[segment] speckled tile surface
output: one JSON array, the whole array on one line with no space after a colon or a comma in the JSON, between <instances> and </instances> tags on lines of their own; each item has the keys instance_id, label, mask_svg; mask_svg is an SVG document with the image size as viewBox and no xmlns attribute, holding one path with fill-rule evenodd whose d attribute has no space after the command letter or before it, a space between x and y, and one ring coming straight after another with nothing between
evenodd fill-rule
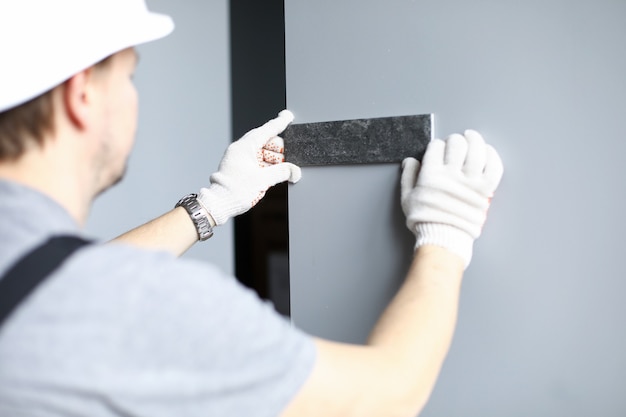
<instances>
[{"instance_id":1,"label":"speckled tile surface","mask_svg":"<svg viewBox=\"0 0 626 417\"><path fill-rule=\"evenodd\" d=\"M286 161L302 166L383 163L399 162L406 157L411 156L421 159L427 145L431 138L432 124L432 114L375 118L298 124L291 124L281 136L285 139L285 153Z\"/></svg>"}]
</instances>

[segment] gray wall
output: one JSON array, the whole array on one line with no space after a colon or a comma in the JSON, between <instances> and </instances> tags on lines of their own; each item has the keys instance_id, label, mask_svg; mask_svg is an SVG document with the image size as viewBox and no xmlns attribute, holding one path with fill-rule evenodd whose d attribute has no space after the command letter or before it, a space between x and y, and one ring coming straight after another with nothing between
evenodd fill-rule
<instances>
[{"instance_id":1,"label":"gray wall","mask_svg":"<svg viewBox=\"0 0 626 417\"><path fill-rule=\"evenodd\" d=\"M126 178L120 185L104 194L95 204L87 228L90 233L105 239L114 237L171 209L180 197L208 184L210 174L216 170L222 155L231 140L228 10L228 2L224 0L175 2L162 0L147 0L148 6L151 10L168 14L175 20L176 28L169 37L138 47L140 60L135 79L140 98L139 126L137 140ZM234 269L232 221L216 230L213 238L191 249L185 256L212 261L230 274Z\"/></svg>"},{"instance_id":2,"label":"gray wall","mask_svg":"<svg viewBox=\"0 0 626 417\"><path fill-rule=\"evenodd\" d=\"M410 114L435 113L437 137L468 128L479 129L501 154L506 171L464 282L458 328L446 365L423 416L622 416L626 414L626 337L624 333L626 280L626 224L622 217L626 213L623 124L626 114L626 2L617 0L543 1L514 2L447 0L432 2L402 0L286 1L287 104L300 122ZM350 167L304 169L302 182L289 188L292 313L295 323L317 334L353 341L361 338L406 267L405 257L391 252L410 250L411 241L398 227L397 189L398 167L378 166L365 169ZM369 284L377 285L373 296Z\"/></svg>"}]
</instances>

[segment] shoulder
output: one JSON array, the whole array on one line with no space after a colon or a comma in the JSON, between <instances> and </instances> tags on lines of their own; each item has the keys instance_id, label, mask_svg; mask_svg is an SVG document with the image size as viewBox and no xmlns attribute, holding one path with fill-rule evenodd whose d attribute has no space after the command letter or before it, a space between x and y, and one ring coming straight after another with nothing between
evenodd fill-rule
<instances>
[{"instance_id":1,"label":"shoulder","mask_svg":"<svg viewBox=\"0 0 626 417\"><path fill-rule=\"evenodd\" d=\"M228 409L236 410L235 414L245 415L262 401L268 402L275 413L286 405L310 373L315 359L315 344L309 336L299 331L274 311L273 307L214 266L199 261L179 259L165 253L148 251L117 244L85 246L69 260L34 295L9 323L0 342L0 384L4 373L39 379L44 375L64 375L83 390L94 389L114 401L135 396L147 401L131 405L138 415L157 402L164 391L177 400L171 403L172 414L183 415L188 409L204 410L206 415L219 415ZM38 363L36 369L23 364Z\"/></svg>"},{"instance_id":2,"label":"shoulder","mask_svg":"<svg viewBox=\"0 0 626 417\"><path fill-rule=\"evenodd\" d=\"M127 244L108 243L91 245L79 251L57 272L58 276L51 279L48 291L57 291L57 299L67 296L81 298L92 298L95 304L114 300L118 309L126 308L135 315L142 313L142 308L151 309L151 315L170 314L172 318L193 313L204 314L210 310L213 316L223 310L231 310L236 307L245 311L271 309L271 305L258 298L254 292L243 286L233 277L210 263L189 259L175 257L169 253L136 248ZM152 310L158 305L158 313Z\"/></svg>"}]
</instances>

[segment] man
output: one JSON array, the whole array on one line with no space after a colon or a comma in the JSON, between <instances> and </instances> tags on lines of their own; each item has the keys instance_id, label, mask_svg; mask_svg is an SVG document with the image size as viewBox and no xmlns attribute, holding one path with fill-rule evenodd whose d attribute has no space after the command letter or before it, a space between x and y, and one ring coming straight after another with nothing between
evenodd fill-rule
<instances>
[{"instance_id":1,"label":"man","mask_svg":"<svg viewBox=\"0 0 626 417\"><path fill-rule=\"evenodd\" d=\"M416 235L415 258L404 284L375 327L366 346L354 346L314 338L294 328L255 295L210 265L175 258L196 242L210 237L213 228L252 207L270 186L283 181L299 181L299 167L283 162L280 134L294 117L286 111L230 146L206 188L182 199L174 210L108 244L88 244L63 262L12 311L0 326L0 416L390 416L413 416L422 408L432 389L452 338L462 274L471 260L473 241L480 233L492 195L501 179L502 165L497 153L474 130L430 143L422 164L411 158L404 161L401 179L401 201L409 229ZM131 78L137 61L133 46L165 36L174 28L169 18L147 11L143 0L60 0L54 2L23 0L0 6L0 35L3 61L0 84L0 284L17 262L52 236L80 235L94 197L121 179L136 131L137 97Z\"/></svg>"}]
</instances>

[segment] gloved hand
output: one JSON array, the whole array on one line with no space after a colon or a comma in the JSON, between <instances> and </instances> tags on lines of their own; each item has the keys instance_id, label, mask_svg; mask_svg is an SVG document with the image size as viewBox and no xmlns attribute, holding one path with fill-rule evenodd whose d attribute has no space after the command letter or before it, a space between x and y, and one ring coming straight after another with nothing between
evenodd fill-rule
<instances>
[{"instance_id":1,"label":"gloved hand","mask_svg":"<svg viewBox=\"0 0 626 417\"><path fill-rule=\"evenodd\" d=\"M289 110L284 110L279 113L278 117L269 121L263 125L246 133L243 137L228 147L221 161L217 172L213 173L210 178L211 185L207 188L202 188L198 196L199 201L215 221L216 225L222 225L230 218L248 211L262 198L270 187L281 182L288 181L295 183L301 178L301 169L293 164L284 162L284 144L282 138L276 136L283 131L294 118L293 114Z\"/></svg>"},{"instance_id":2,"label":"gloved hand","mask_svg":"<svg viewBox=\"0 0 626 417\"><path fill-rule=\"evenodd\" d=\"M473 242L480 235L492 197L499 183L503 173L502 161L493 147L485 143L481 135L477 131L467 130L464 135L456 134L450 136L446 141L434 139L428 146L421 165L415 158L408 158L403 161L403 170L401 178L401 204L406 217L407 227L417 236L416 249L422 245L436 245L447 249L461 257L467 267L471 261Z\"/></svg>"}]
</instances>

